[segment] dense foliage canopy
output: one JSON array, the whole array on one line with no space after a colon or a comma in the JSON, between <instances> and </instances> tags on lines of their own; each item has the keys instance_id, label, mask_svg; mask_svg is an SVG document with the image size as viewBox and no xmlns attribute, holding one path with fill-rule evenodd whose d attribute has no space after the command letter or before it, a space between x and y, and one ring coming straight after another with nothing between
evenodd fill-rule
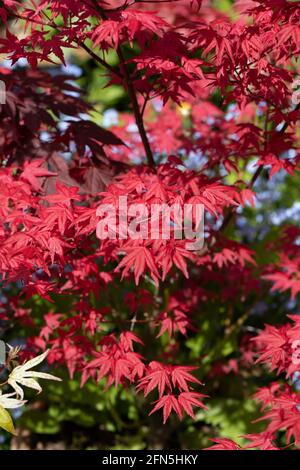
<instances>
[{"instance_id":1,"label":"dense foliage canopy","mask_svg":"<svg viewBox=\"0 0 300 470\"><path fill-rule=\"evenodd\" d=\"M300 286L299 169L299 96L300 4L291 0L202 0L1 0L0 5L0 79L5 88L5 102L0 107L0 304L1 338L11 345L23 345L18 361L47 356L49 370L63 381L46 385L42 395L14 413L18 435L11 440L3 431L3 446L27 448L142 448L281 449L300 448L300 319L298 305ZM198 205L205 209L204 243L191 249L191 236L175 237L181 227L175 212L171 216L168 238L160 224L155 237L138 229L134 217L156 205L176 206L180 214L189 206L193 226ZM116 236L101 237L103 225L110 231L115 213L120 223ZM127 203L126 221L121 217L119 199ZM5 389L8 362L1 372Z\"/></svg>"}]
</instances>

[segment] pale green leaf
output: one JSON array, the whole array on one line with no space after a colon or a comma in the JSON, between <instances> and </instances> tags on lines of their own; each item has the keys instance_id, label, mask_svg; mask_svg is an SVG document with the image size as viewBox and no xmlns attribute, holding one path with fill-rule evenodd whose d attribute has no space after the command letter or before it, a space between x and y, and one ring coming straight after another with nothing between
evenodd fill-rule
<instances>
[{"instance_id":1,"label":"pale green leaf","mask_svg":"<svg viewBox=\"0 0 300 470\"><path fill-rule=\"evenodd\" d=\"M10 433L16 435L16 433L13 422L11 416L7 410L1 406L0 407L0 428L1 428Z\"/></svg>"}]
</instances>

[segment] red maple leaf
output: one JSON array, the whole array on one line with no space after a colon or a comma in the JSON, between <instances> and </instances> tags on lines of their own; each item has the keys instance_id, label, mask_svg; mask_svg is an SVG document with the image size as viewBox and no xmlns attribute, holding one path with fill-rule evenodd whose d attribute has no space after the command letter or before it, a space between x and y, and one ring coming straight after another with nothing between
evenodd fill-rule
<instances>
[{"instance_id":1,"label":"red maple leaf","mask_svg":"<svg viewBox=\"0 0 300 470\"><path fill-rule=\"evenodd\" d=\"M56 176L57 174L53 172L48 171L47 169L41 166L46 162L42 159L38 159L31 161L25 161L22 173L21 172L20 178L28 182L32 187L36 191L42 191L41 181L40 178L50 176Z\"/></svg>"},{"instance_id":2,"label":"red maple leaf","mask_svg":"<svg viewBox=\"0 0 300 470\"><path fill-rule=\"evenodd\" d=\"M180 406L176 397L170 394L161 397L157 402L155 406L149 414L150 415L159 410L163 407L163 423L165 424L171 413L173 411L178 415L181 420L182 416L182 411L181 406Z\"/></svg>"}]
</instances>

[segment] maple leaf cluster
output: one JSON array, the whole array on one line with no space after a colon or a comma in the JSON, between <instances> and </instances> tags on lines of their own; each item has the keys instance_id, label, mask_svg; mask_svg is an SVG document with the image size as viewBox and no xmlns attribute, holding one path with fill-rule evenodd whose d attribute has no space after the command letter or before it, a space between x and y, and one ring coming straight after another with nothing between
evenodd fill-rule
<instances>
[{"instance_id":1,"label":"maple leaf cluster","mask_svg":"<svg viewBox=\"0 0 300 470\"><path fill-rule=\"evenodd\" d=\"M299 447L300 439L299 417L300 409L300 397L297 391L297 385L300 362L300 344L299 340L300 332L300 321L298 315L290 315L292 321L284 325L276 327L277 326L266 325L265 329L257 336L251 339L255 341L257 347L256 352L258 356L257 363L264 363L271 371L276 370L277 374L283 376L286 380L281 381L277 380L272 382L267 386L262 387L254 394L254 399L261 404L261 411L263 415L255 421L267 421L266 429L260 433L243 436L245 439L250 440L250 443L241 448L237 443L229 439L220 438L218 439L211 439L216 443L206 450L237 450L258 448L262 450L280 450L276 443L279 432L285 431L287 444Z\"/></svg>"},{"instance_id":2,"label":"maple leaf cluster","mask_svg":"<svg viewBox=\"0 0 300 470\"><path fill-rule=\"evenodd\" d=\"M203 205L205 209L215 215L221 213L228 206L237 204L238 194L235 190L215 180L210 180L204 175L188 170L184 172L180 171L174 163L161 164L154 173L147 167L141 167L132 170L123 175L116 177L116 182L111 183L104 194L101 203L105 205L115 207L115 211L121 220L122 214L118 202L120 197L126 197L129 216L125 221L120 220L119 235L116 241L108 239L103 241L101 248L104 252L108 250L111 256L123 251L125 255L117 267L117 271L123 270L122 277L126 276L132 268L135 276L136 283L138 284L141 276L148 269L155 282L160 278L164 280L174 264L188 278L187 259L192 260L196 258L187 246L187 240L177 240L173 233L182 229L176 217L176 211L170 214L171 219L168 224L174 224L170 228L170 235L167 240L162 226L169 215L168 210L162 213L162 224L158 227L158 231L153 238L147 236L143 237L143 229L148 233L154 228L146 226L142 221L149 218L147 208L151 214L151 206L157 204L165 205L167 209L176 205L178 212L183 213L185 205L191 205L191 212L196 210L196 204ZM131 207L138 207L139 203L142 207L140 215L141 230L133 236L122 237L124 230L131 224L136 211L130 211Z\"/></svg>"},{"instance_id":3,"label":"maple leaf cluster","mask_svg":"<svg viewBox=\"0 0 300 470\"><path fill-rule=\"evenodd\" d=\"M276 242L276 247L278 255L278 260L266 267L266 273L263 278L270 281L273 283L272 290L276 291L277 290L281 292L289 291L293 300L300 291L300 281L299 274L300 260L298 251L296 248L298 239L300 232L298 227L288 226L284 230L281 236Z\"/></svg>"}]
</instances>

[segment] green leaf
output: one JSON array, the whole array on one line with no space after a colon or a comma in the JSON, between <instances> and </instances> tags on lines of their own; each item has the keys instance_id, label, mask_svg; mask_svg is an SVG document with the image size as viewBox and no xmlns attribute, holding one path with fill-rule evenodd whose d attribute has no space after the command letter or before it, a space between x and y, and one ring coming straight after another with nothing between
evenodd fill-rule
<instances>
[{"instance_id":1,"label":"green leaf","mask_svg":"<svg viewBox=\"0 0 300 470\"><path fill-rule=\"evenodd\" d=\"M203 417L206 423L208 423L218 429L217 435L231 439L242 445L246 442L241 436L250 433L262 432L263 427L262 423L256 423L252 422L258 417L258 411L257 406L254 400L248 399L241 400L231 398L223 399L212 399L208 410Z\"/></svg>"},{"instance_id":2,"label":"green leaf","mask_svg":"<svg viewBox=\"0 0 300 470\"><path fill-rule=\"evenodd\" d=\"M16 435L16 433L12 419L8 411L1 406L0 407L0 428L1 428L10 433L14 435Z\"/></svg>"}]
</instances>

